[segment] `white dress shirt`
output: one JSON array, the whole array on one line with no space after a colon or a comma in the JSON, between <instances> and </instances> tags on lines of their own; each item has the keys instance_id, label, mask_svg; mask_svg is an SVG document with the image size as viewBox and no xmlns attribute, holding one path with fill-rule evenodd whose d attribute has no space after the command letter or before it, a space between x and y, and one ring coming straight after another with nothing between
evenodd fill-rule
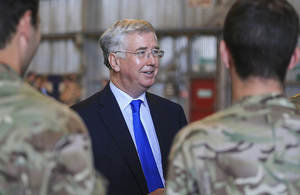
<instances>
[{"instance_id":1,"label":"white dress shirt","mask_svg":"<svg viewBox=\"0 0 300 195\"><path fill-rule=\"evenodd\" d=\"M160 148L153 122L148 104L147 100L144 93L139 97L136 99L134 99L124 92L116 87L111 81L110 84L110 88L116 99L125 120L136 148L136 144L133 126L132 110L130 104L132 100L136 100L138 99L142 100L141 106L140 109L140 118L145 130L152 150L158 170L163 183L164 185L165 181L163 175L163 171L162 167L161 156Z\"/></svg>"}]
</instances>

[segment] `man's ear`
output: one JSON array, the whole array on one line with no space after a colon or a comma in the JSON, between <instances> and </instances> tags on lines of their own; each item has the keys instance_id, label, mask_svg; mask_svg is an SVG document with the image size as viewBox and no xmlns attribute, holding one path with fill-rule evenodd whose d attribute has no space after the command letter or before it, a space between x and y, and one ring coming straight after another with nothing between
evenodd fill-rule
<instances>
[{"instance_id":1,"label":"man's ear","mask_svg":"<svg viewBox=\"0 0 300 195\"><path fill-rule=\"evenodd\" d=\"M24 43L24 41L28 43L30 38L30 34L32 29L31 21L32 15L31 11L27 10L20 19L17 29L17 33L19 33L20 37L22 42L20 43Z\"/></svg>"},{"instance_id":2,"label":"man's ear","mask_svg":"<svg viewBox=\"0 0 300 195\"><path fill-rule=\"evenodd\" d=\"M298 47L296 47L292 56L290 60L289 67L288 65L288 70L290 70L294 68L297 64L299 60L300 56L300 51Z\"/></svg>"},{"instance_id":3,"label":"man's ear","mask_svg":"<svg viewBox=\"0 0 300 195\"><path fill-rule=\"evenodd\" d=\"M119 63L120 65L118 58L117 59L116 54L112 53L110 53L108 59L109 62L112 68L115 72L119 72L120 70L120 68Z\"/></svg>"},{"instance_id":4,"label":"man's ear","mask_svg":"<svg viewBox=\"0 0 300 195\"><path fill-rule=\"evenodd\" d=\"M230 68L230 64L231 54L224 40L223 39L220 43L219 50L222 62L224 63L225 67L229 69Z\"/></svg>"}]
</instances>

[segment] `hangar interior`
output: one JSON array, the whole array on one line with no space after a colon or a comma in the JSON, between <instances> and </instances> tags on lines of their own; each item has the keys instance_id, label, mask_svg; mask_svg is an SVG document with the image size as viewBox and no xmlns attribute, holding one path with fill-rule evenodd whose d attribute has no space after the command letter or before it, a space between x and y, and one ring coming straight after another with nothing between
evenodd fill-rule
<instances>
[{"instance_id":1,"label":"hangar interior","mask_svg":"<svg viewBox=\"0 0 300 195\"><path fill-rule=\"evenodd\" d=\"M155 28L159 41L160 48L165 51L165 55L160 61L160 67L156 82L149 91L172 100L182 105L190 122L199 119L228 106L231 102L230 81L227 71L219 59L218 45L222 37L222 27L225 15L235 0L110 0L40 0L40 9L42 40L36 55L30 65L28 72L33 72L46 78L48 82L47 86L53 96L58 99L61 91L61 84L66 76L72 75L73 81L77 83L80 89L78 93L78 100L88 97L100 90L104 85L102 81L109 78L108 70L103 63L102 52L98 41L101 34L116 21L126 18L142 19L151 23ZM300 63L293 70L288 73L286 81L286 95L290 96L300 92ZM300 15L300 0L288 0L294 6Z\"/></svg>"}]
</instances>

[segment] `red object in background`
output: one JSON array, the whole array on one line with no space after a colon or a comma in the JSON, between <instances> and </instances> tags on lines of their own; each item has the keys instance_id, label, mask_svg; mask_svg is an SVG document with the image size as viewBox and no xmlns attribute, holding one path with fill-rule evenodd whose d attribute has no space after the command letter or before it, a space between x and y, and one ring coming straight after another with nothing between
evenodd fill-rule
<instances>
[{"instance_id":1,"label":"red object in background","mask_svg":"<svg viewBox=\"0 0 300 195\"><path fill-rule=\"evenodd\" d=\"M203 118L215 112L215 101L216 97L215 90L215 79L213 78L191 78L190 81L190 114L190 118L189 122L192 122Z\"/></svg>"}]
</instances>

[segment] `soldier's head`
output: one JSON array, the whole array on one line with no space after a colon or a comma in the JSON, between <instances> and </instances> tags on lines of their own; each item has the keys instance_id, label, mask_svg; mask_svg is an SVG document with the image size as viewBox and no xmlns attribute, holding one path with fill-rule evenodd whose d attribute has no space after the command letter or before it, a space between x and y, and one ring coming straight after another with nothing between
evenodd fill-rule
<instances>
[{"instance_id":1,"label":"soldier's head","mask_svg":"<svg viewBox=\"0 0 300 195\"><path fill-rule=\"evenodd\" d=\"M223 33L225 43L221 42L221 51L223 46L229 49L231 57L228 61L229 65L234 65L237 74L242 80L246 80L251 77L256 77L268 79L275 79L283 83L287 69L291 66L290 62L296 51L295 49L297 44L299 28L299 18L293 7L289 4L287 0L237 0L228 13L225 20Z\"/></svg>"},{"instance_id":2,"label":"soldier's head","mask_svg":"<svg viewBox=\"0 0 300 195\"><path fill-rule=\"evenodd\" d=\"M0 0L0 50L4 49L12 44L17 44L20 50L25 51L22 53L22 65L28 64L31 58L35 52L40 40L39 23L39 13L38 15L39 0Z\"/></svg>"}]
</instances>

